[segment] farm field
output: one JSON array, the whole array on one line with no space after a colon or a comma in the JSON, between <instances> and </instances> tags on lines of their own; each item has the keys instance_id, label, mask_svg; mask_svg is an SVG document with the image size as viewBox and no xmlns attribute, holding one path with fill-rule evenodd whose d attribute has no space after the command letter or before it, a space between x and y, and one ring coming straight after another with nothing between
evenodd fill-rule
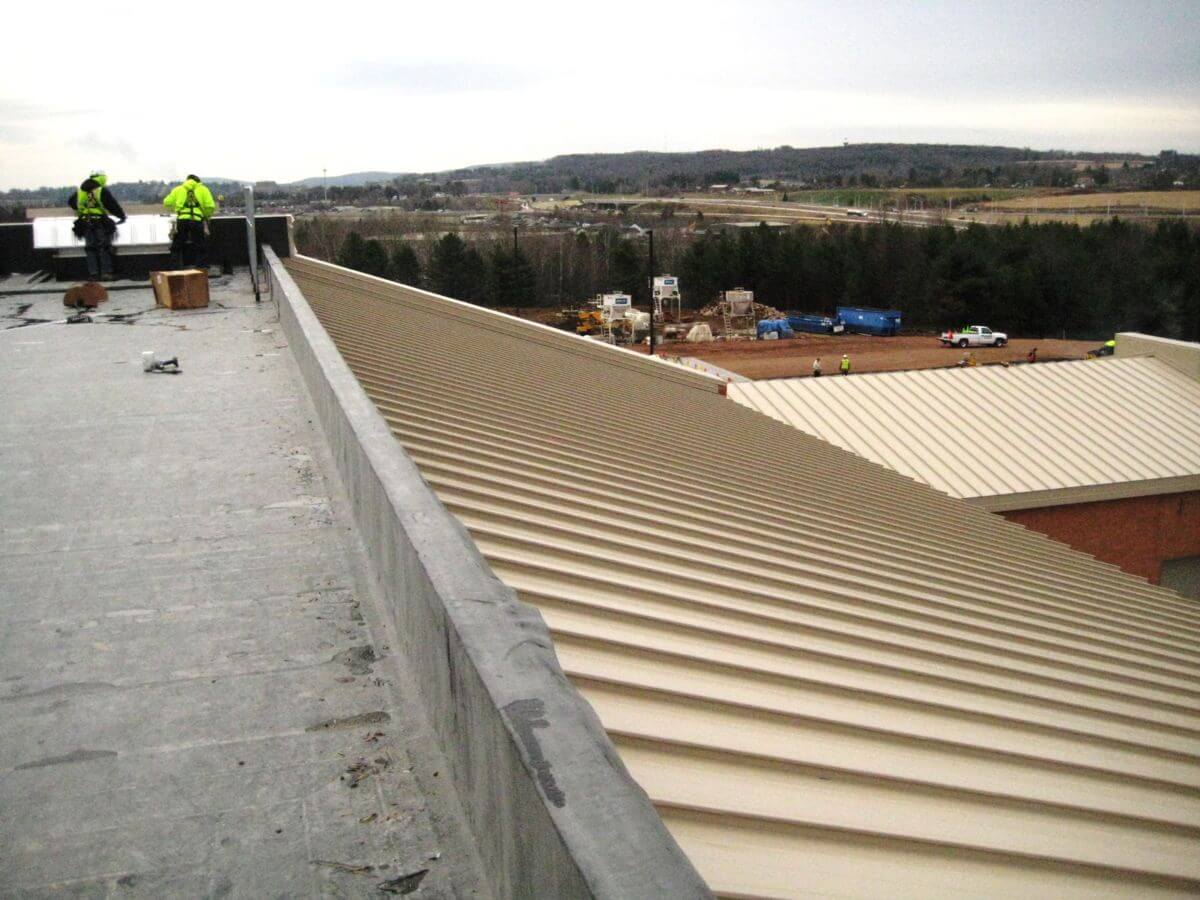
<instances>
[{"instance_id":1,"label":"farm field","mask_svg":"<svg viewBox=\"0 0 1200 900\"><path fill-rule=\"evenodd\" d=\"M988 209L1051 210L1095 210L1104 209L1141 211L1147 208L1151 211L1200 211L1200 190L1112 192L1087 194L1063 194L998 200L982 205Z\"/></svg>"},{"instance_id":2,"label":"farm field","mask_svg":"<svg viewBox=\"0 0 1200 900\"><path fill-rule=\"evenodd\" d=\"M852 360L852 374L952 367L960 361L964 352L955 348L943 348L934 335L904 335L893 337L854 335L841 336L802 334L793 339L774 341L736 341L707 344L672 344L659 351L663 356L692 356L754 380L790 377L810 377L813 357L821 357L825 376L835 375L842 354L847 352ZM978 348L972 351L980 365L1024 362L1029 350L1036 346L1038 362L1084 358L1087 352L1100 346L1102 341L1047 339L1014 339L1004 348Z\"/></svg>"}]
</instances>

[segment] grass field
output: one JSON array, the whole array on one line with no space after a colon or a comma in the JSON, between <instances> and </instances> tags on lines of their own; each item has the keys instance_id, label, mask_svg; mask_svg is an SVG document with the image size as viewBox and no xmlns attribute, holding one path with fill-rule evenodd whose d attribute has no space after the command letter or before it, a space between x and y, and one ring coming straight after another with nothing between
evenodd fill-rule
<instances>
[{"instance_id":1,"label":"grass field","mask_svg":"<svg viewBox=\"0 0 1200 900\"><path fill-rule=\"evenodd\" d=\"M1168 191L1117 192L1086 194L1066 194L997 200L987 205L987 208L1055 210L1103 210L1107 209L1165 211L1200 211L1200 190L1173 190Z\"/></svg>"}]
</instances>

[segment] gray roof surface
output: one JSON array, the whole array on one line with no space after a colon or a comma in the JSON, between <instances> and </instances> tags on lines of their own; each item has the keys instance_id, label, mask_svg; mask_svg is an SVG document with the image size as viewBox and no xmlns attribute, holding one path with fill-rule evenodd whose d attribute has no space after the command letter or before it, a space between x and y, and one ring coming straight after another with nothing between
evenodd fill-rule
<instances>
[{"instance_id":1,"label":"gray roof surface","mask_svg":"<svg viewBox=\"0 0 1200 900\"><path fill-rule=\"evenodd\" d=\"M64 317L59 293L0 299L0 896L379 896L380 882L427 868L420 897L487 896L473 847L467 844L444 774L444 761L419 717L392 640L378 618L357 538L330 457L270 304L256 307L244 276L213 282L213 307L188 313L155 309L150 289L114 291L93 325L19 324ZM138 354L150 348L179 356L185 372L177 376L142 374ZM132 313L133 325L109 317Z\"/></svg>"}]
</instances>

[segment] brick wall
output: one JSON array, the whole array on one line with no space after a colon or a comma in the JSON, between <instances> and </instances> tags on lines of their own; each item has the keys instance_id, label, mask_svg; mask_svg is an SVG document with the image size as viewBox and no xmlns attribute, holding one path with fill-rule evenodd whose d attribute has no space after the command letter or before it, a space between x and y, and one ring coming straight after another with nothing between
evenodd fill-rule
<instances>
[{"instance_id":1,"label":"brick wall","mask_svg":"<svg viewBox=\"0 0 1200 900\"><path fill-rule=\"evenodd\" d=\"M1163 560L1200 554L1200 491L1003 512L1006 518L1116 565L1128 572L1145 577L1155 584L1159 582Z\"/></svg>"}]
</instances>

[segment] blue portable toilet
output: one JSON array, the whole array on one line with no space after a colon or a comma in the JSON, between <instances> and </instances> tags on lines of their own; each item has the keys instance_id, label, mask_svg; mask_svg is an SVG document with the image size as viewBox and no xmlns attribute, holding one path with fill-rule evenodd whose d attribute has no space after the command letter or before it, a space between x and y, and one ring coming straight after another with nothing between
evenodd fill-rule
<instances>
[{"instance_id":1,"label":"blue portable toilet","mask_svg":"<svg viewBox=\"0 0 1200 900\"><path fill-rule=\"evenodd\" d=\"M853 307L838 307L837 312L847 331L864 334L886 336L899 335L901 328L901 312L897 310L889 310Z\"/></svg>"}]
</instances>

